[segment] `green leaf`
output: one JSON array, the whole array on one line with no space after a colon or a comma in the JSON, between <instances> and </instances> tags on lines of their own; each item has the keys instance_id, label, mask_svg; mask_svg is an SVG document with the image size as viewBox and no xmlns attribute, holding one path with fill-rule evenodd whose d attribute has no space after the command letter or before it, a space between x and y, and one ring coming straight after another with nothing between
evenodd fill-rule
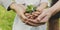
<instances>
[{"instance_id":1,"label":"green leaf","mask_svg":"<svg viewBox=\"0 0 60 30\"><path fill-rule=\"evenodd\" d=\"M36 10L36 7L32 5L28 5L26 9L27 14L28 13L31 13Z\"/></svg>"}]
</instances>

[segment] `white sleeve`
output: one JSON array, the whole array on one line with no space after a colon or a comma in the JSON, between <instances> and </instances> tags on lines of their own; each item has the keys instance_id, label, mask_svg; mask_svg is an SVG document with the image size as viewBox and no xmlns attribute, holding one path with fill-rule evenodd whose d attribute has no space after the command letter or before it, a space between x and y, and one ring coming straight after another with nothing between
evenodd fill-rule
<instances>
[{"instance_id":1,"label":"white sleeve","mask_svg":"<svg viewBox=\"0 0 60 30\"><path fill-rule=\"evenodd\" d=\"M41 0L41 3L45 2L49 4L48 5L50 8L50 4L49 0Z\"/></svg>"},{"instance_id":2,"label":"white sleeve","mask_svg":"<svg viewBox=\"0 0 60 30\"><path fill-rule=\"evenodd\" d=\"M26 0L16 0L14 1L18 4L24 4L24 1Z\"/></svg>"},{"instance_id":3,"label":"white sleeve","mask_svg":"<svg viewBox=\"0 0 60 30\"><path fill-rule=\"evenodd\" d=\"M0 4L1 4L1 0L0 0Z\"/></svg>"},{"instance_id":4,"label":"white sleeve","mask_svg":"<svg viewBox=\"0 0 60 30\"><path fill-rule=\"evenodd\" d=\"M0 0L1 4L7 9L12 2L11 0Z\"/></svg>"},{"instance_id":5,"label":"white sleeve","mask_svg":"<svg viewBox=\"0 0 60 30\"><path fill-rule=\"evenodd\" d=\"M1 5L1 1L0 3Z\"/></svg>"},{"instance_id":6,"label":"white sleeve","mask_svg":"<svg viewBox=\"0 0 60 30\"><path fill-rule=\"evenodd\" d=\"M48 0L41 0L41 3L44 2L48 3Z\"/></svg>"}]
</instances>

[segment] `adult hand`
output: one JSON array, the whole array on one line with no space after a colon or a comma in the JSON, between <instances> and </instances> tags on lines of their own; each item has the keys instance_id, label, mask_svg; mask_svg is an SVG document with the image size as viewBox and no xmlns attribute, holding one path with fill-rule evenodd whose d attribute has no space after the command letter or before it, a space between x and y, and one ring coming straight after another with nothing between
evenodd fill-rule
<instances>
[{"instance_id":1,"label":"adult hand","mask_svg":"<svg viewBox=\"0 0 60 30\"><path fill-rule=\"evenodd\" d=\"M31 26L39 26L40 25L38 21L35 19L33 19L33 15L29 14L30 13L25 13L25 16L28 18L24 20L26 20L24 23Z\"/></svg>"},{"instance_id":2,"label":"adult hand","mask_svg":"<svg viewBox=\"0 0 60 30\"><path fill-rule=\"evenodd\" d=\"M32 15L28 13L24 14L29 18L25 20L28 20L25 22L27 25L34 26L39 26L44 24L46 23L40 23L39 20L35 19L39 16L40 12L36 11L37 12L33 12ZM34 13L34 14L33 15L33 13Z\"/></svg>"},{"instance_id":3,"label":"adult hand","mask_svg":"<svg viewBox=\"0 0 60 30\"><path fill-rule=\"evenodd\" d=\"M21 5L16 4L12 4L11 8L12 6L12 9L16 10L15 11L22 20L23 22L31 26L39 26L40 25L37 20L33 19L28 19L24 14L25 10L26 10L24 6L20 4ZM29 16L31 16L30 14Z\"/></svg>"},{"instance_id":4,"label":"adult hand","mask_svg":"<svg viewBox=\"0 0 60 30\"><path fill-rule=\"evenodd\" d=\"M38 25L34 19L29 19L29 17L33 17L29 14L25 15L27 14L23 14L25 13L25 7L21 5L17 5L20 7L16 10L19 10L19 13L17 13L25 24L32 26L37 26Z\"/></svg>"},{"instance_id":5,"label":"adult hand","mask_svg":"<svg viewBox=\"0 0 60 30\"><path fill-rule=\"evenodd\" d=\"M32 15L27 13L26 14L27 17L32 19L26 19L28 20L30 21L26 21L26 24L33 26L38 26L43 24L45 23L40 23L36 18L40 15L43 10L38 8L41 8L39 7L38 6L37 11L33 12L32 11Z\"/></svg>"},{"instance_id":6,"label":"adult hand","mask_svg":"<svg viewBox=\"0 0 60 30\"><path fill-rule=\"evenodd\" d=\"M41 4L41 6L37 7L36 11L32 13L32 15L37 16L40 15L45 7L45 6L42 6L45 3ZM42 7L41 6L42 6Z\"/></svg>"},{"instance_id":7,"label":"adult hand","mask_svg":"<svg viewBox=\"0 0 60 30\"><path fill-rule=\"evenodd\" d=\"M50 18L52 15L52 10L44 9L46 10L42 10L44 11L39 15L37 19L38 19L40 23L47 22Z\"/></svg>"},{"instance_id":8,"label":"adult hand","mask_svg":"<svg viewBox=\"0 0 60 30\"><path fill-rule=\"evenodd\" d=\"M21 21L26 21L23 19L27 19L28 18L24 15L25 11L25 6L24 6L21 4L12 3L10 6L10 8L14 10L17 14L17 15L24 20Z\"/></svg>"},{"instance_id":9,"label":"adult hand","mask_svg":"<svg viewBox=\"0 0 60 30\"><path fill-rule=\"evenodd\" d=\"M36 19L26 19L25 23L28 25L37 27L38 26L45 24L46 23L40 23L40 21Z\"/></svg>"}]
</instances>

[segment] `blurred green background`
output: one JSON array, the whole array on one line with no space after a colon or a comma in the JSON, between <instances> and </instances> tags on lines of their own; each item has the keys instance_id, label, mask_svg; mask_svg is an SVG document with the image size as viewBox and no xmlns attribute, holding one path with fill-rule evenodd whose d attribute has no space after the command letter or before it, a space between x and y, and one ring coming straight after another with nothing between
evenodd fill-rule
<instances>
[{"instance_id":1,"label":"blurred green background","mask_svg":"<svg viewBox=\"0 0 60 30\"><path fill-rule=\"evenodd\" d=\"M0 30L11 30L12 29L13 21L14 21L15 13L12 11L8 11L3 7L0 5Z\"/></svg>"}]
</instances>

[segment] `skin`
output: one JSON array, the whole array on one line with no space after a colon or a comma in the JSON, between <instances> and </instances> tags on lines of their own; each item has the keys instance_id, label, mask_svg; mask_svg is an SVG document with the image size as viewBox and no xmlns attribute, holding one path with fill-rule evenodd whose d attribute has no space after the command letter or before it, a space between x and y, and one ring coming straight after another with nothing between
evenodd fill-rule
<instances>
[{"instance_id":1,"label":"skin","mask_svg":"<svg viewBox=\"0 0 60 30\"><path fill-rule=\"evenodd\" d=\"M41 3L41 5L39 7L37 7L37 9L36 9L37 11L32 13L32 15L36 15L38 16L37 14L40 14L43 11L43 9L45 9L49 5L46 3L45 2ZM30 20L30 22L28 21L26 23L31 26L38 26L41 25L37 19L29 19ZM39 11L39 12L38 11Z\"/></svg>"},{"instance_id":2,"label":"skin","mask_svg":"<svg viewBox=\"0 0 60 30\"><path fill-rule=\"evenodd\" d=\"M45 2L41 3L41 5L39 7L38 6L36 10L40 10L38 11L45 9L48 5L48 3Z\"/></svg>"},{"instance_id":3,"label":"skin","mask_svg":"<svg viewBox=\"0 0 60 30\"><path fill-rule=\"evenodd\" d=\"M43 10L44 9L48 6L48 3L44 2L42 3L41 4L41 5L37 7L36 11L37 9L37 11L32 13L32 15L37 16L39 16Z\"/></svg>"},{"instance_id":4,"label":"skin","mask_svg":"<svg viewBox=\"0 0 60 30\"><path fill-rule=\"evenodd\" d=\"M39 19L40 23L43 22L47 22L50 18L50 17L54 15L58 12L60 12L60 0L56 3L56 4L51 7L51 8L44 10L43 11L39 16L37 19Z\"/></svg>"},{"instance_id":5,"label":"skin","mask_svg":"<svg viewBox=\"0 0 60 30\"><path fill-rule=\"evenodd\" d=\"M50 17L54 15L58 12L60 12L60 0L57 2L57 3L50 8L49 9L39 10L43 12L36 18L38 19L34 20L41 23L47 22L50 18ZM37 25L36 24L36 26L37 26Z\"/></svg>"},{"instance_id":6,"label":"skin","mask_svg":"<svg viewBox=\"0 0 60 30\"><path fill-rule=\"evenodd\" d=\"M36 20L35 20L32 22L36 22L39 23L37 22L41 23L46 22L50 19L50 17L54 15L58 12L60 12L60 0L58 2L50 8L49 9L39 10L43 12L38 16ZM39 24L38 25L34 25L37 26L41 24ZM30 25L31 25L31 24L30 23Z\"/></svg>"},{"instance_id":7,"label":"skin","mask_svg":"<svg viewBox=\"0 0 60 30\"><path fill-rule=\"evenodd\" d=\"M28 18L24 15L25 9L25 7L24 6L20 4L12 3L10 6L10 8L14 10L18 15L20 18L25 19L21 21L23 21Z\"/></svg>"},{"instance_id":8,"label":"skin","mask_svg":"<svg viewBox=\"0 0 60 30\"><path fill-rule=\"evenodd\" d=\"M25 8L23 5L18 5L19 4L13 3L10 6L11 9L14 9L14 11L16 11L16 12L20 16L20 18L22 17L23 20L22 21L26 24L31 26L39 26L40 25L40 23L47 22L53 14L54 15L54 13L56 14L57 12L60 12L60 7L59 7L60 6L60 0L54 5L51 8L48 9L44 9L45 8L45 5L44 6L41 5L41 6L38 7L37 9L37 11L40 11L41 14L36 19L29 19L24 15L24 13L26 9ZM36 12L35 12L34 15ZM16 7L18 7L16 8ZM42 3L41 3L42 4ZM42 7L41 6L42 6ZM42 13L41 12L42 12Z\"/></svg>"},{"instance_id":9,"label":"skin","mask_svg":"<svg viewBox=\"0 0 60 30\"><path fill-rule=\"evenodd\" d=\"M24 12L25 12L26 8L22 5L21 4L12 3L10 6L11 9L13 9L17 13L19 17L22 18L23 20L22 20L26 24L31 26L39 26L40 25L39 22L36 19L29 19L24 15ZM43 9L47 6L47 3L41 3L41 6L37 7L37 10L40 11ZM41 7L42 6L42 7ZM17 7L17 8L16 8Z\"/></svg>"}]
</instances>

